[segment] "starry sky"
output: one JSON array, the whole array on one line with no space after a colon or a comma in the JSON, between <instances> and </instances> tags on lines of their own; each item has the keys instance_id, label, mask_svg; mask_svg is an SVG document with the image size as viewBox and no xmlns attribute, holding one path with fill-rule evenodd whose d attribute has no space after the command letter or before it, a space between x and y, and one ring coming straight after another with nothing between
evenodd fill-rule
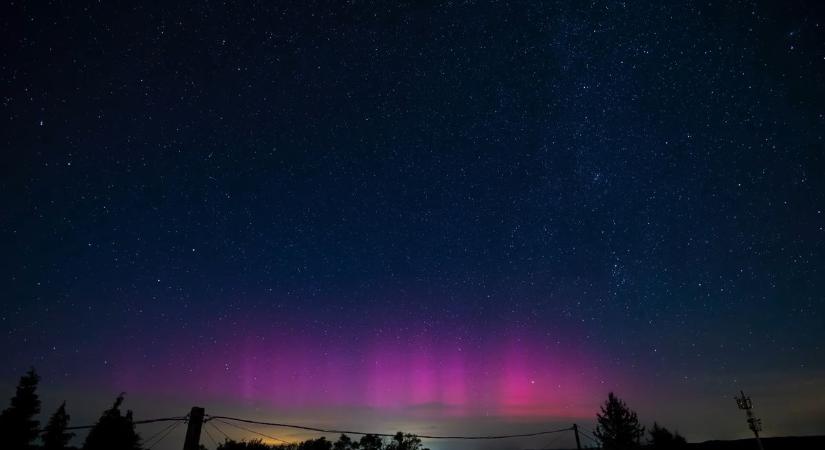
<instances>
[{"instance_id":1,"label":"starry sky","mask_svg":"<svg viewBox=\"0 0 825 450\"><path fill-rule=\"evenodd\" d=\"M598 405L613 389L637 411L645 425L656 420L694 440L747 437L750 433L732 397L740 388L751 394L767 435L825 433L825 38L825 5L816 1L595 1L587 2L365 1L227 2L7 2L0 17L0 162L0 385L6 398L21 373L33 365L41 374L45 413L66 399L75 424L91 423L121 390L138 418L185 414L192 405L206 406L207 413L355 429L469 434L532 431L576 422L592 428ZM546 440L499 442L496 448L536 448ZM310 436L291 431L269 430L288 440ZM458 443L440 442L432 448L464 448Z\"/></svg>"}]
</instances>

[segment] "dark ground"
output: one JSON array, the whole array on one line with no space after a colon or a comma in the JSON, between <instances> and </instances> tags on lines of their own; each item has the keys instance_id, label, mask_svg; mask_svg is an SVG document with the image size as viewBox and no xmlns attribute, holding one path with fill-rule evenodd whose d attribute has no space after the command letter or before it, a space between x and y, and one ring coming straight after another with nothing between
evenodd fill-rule
<instances>
[{"instance_id":1,"label":"dark ground","mask_svg":"<svg viewBox=\"0 0 825 450\"><path fill-rule=\"evenodd\" d=\"M825 450L825 435L821 436L799 436L777 437L763 438L762 442L765 450ZM758 450L754 439L742 439L738 440L714 440L697 443L689 443L686 449L693 450Z\"/></svg>"},{"instance_id":2,"label":"dark ground","mask_svg":"<svg viewBox=\"0 0 825 450\"><path fill-rule=\"evenodd\" d=\"M788 437L779 437L763 438L762 442L765 450L825 450L825 436L790 436ZM743 440L723 441L709 441L689 444L689 449L694 450L756 450L757 446L753 439L741 439Z\"/></svg>"}]
</instances>

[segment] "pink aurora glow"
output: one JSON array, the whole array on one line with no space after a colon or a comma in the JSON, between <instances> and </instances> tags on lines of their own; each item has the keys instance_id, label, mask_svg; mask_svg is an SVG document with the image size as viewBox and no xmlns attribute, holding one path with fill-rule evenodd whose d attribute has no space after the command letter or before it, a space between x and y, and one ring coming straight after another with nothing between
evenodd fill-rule
<instances>
[{"instance_id":1,"label":"pink aurora glow","mask_svg":"<svg viewBox=\"0 0 825 450\"><path fill-rule=\"evenodd\" d=\"M136 361L121 360L113 382L131 392L161 392L165 390L189 397L248 401L286 408L357 407L410 412L418 410L447 416L576 417L592 415L593 405L606 389L598 368L591 362L600 360L580 348L555 341L547 345L542 339L509 336L470 340L449 332L440 337L423 332L406 335L371 333L367 339L357 333L341 336L308 336L306 332L301 335L251 333L243 337L230 337L204 342L178 342L170 348L164 364L148 370Z\"/></svg>"}]
</instances>

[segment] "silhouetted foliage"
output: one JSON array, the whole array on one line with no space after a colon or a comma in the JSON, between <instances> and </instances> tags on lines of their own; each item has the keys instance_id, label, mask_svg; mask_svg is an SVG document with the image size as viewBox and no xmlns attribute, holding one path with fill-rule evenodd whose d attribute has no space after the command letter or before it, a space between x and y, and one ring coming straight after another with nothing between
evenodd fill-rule
<instances>
[{"instance_id":1,"label":"silhouetted foliage","mask_svg":"<svg viewBox=\"0 0 825 450\"><path fill-rule=\"evenodd\" d=\"M625 450L638 448L640 439L644 434L644 427L640 426L636 413L628 408L626 404L611 392L606 402L601 408L601 413L597 414L597 424L594 435L601 443L603 448L607 450Z\"/></svg>"},{"instance_id":2,"label":"silhouetted foliage","mask_svg":"<svg viewBox=\"0 0 825 450\"><path fill-rule=\"evenodd\" d=\"M39 421L33 418L40 412L41 403L37 394L37 386L40 379L34 369L30 369L19 381L15 396L11 398L10 406L0 413L0 435L4 441L4 446L13 449L25 449L31 447L31 442L38 437Z\"/></svg>"},{"instance_id":3,"label":"silhouetted foliage","mask_svg":"<svg viewBox=\"0 0 825 450\"><path fill-rule=\"evenodd\" d=\"M687 447L687 443L685 438L681 436L678 432L672 433L665 427L660 427L655 421L653 426L649 431L650 438L647 440L652 448L658 450L673 450L682 449Z\"/></svg>"},{"instance_id":4,"label":"silhouetted foliage","mask_svg":"<svg viewBox=\"0 0 825 450\"><path fill-rule=\"evenodd\" d=\"M359 441L359 446L360 450L382 450L384 446L384 442L382 438L378 436L370 434L368 434L361 437Z\"/></svg>"},{"instance_id":5,"label":"silhouetted foliage","mask_svg":"<svg viewBox=\"0 0 825 450\"><path fill-rule=\"evenodd\" d=\"M405 434L399 431L385 447L386 450L428 450L430 449L423 448L421 440L416 435L410 434Z\"/></svg>"},{"instance_id":6,"label":"silhouetted foliage","mask_svg":"<svg viewBox=\"0 0 825 450\"><path fill-rule=\"evenodd\" d=\"M218 445L216 450L271 450L275 449L282 450L292 450L296 448L295 444L273 445L266 444L260 439L255 439L247 441L236 441L228 439Z\"/></svg>"},{"instance_id":7,"label":"silhouetted foliage","mask_svg":"<svg viewBox=\"0 0 825 450\"><path fill-rule=\"evenodd\" d=\"M355 450L360 448L359 443L354 441L348 436L346 434L342 434L339 438L333 445L333 450Z\"/></svg>"},{"instance_id":8,"label":"silhouetted foliage","mask_svg":"<svg viewBox=\"0 0 825 450\"><path fill-rule=\"evenodd\" d=\"M120 394L117 398L111 408L103 412L101 417L88 434L83 447L84 450L141 450L140 439L139 435L135 431L135 427L132 416L132 412L128 409L125 415L121 414L120 407L124 399L124 394Z\"/></svg>"},{"instance_id":9,"label":"silhouetted foliage","mask_svg":"<svg viewBox=\"0 0 825 450\"><path fill-rule=\"evenodd\" d=\"M376 435L365 435L358 441L353 441L349 436L342 434L336 442L332 442L323 437L304 441L297 444L282 444L272 445L264 443L261 439L246 441L235 441L227 439L224 443L218 445L217 450L362 450L366 449L373 450L429 450L422 447L420 439L416 435L399 432L388 442Z\"/></svg>"},{"instance_id":10,"label":"silhouetted foliage","mask_svg":"<svg viewBox=\"0 0 825 450\"><path fill-rule=\"evenodd\" d=\"M325 437L319 437L321 438L308 440L301 442L298 446L298 450L332 450L332 442L328 441Z\"/></svg>"},{"instance_id":11,"label":"silhouetted foliage","mask_svg":"<svg viewBox=\"0 0 825 450\"><path fill-rule=\"evenodd\" d=\"M62 450L66 448L70 439L75 435L66 431L70 418L65 409L65 400L51 417L44 430L43 438L43 450Z\"/></svg>"}]
</instances>

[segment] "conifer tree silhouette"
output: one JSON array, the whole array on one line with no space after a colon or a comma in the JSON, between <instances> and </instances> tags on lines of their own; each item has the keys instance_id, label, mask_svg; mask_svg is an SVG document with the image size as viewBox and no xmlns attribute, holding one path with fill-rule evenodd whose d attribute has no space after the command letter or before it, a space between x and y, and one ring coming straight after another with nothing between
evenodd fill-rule
<instances>
[{"instance_id":1,"label":"conifer tree silhouette","mask_svg":"<svg viewBox=\"0 0 825 450\"><path fill-rule=\"evenodd\" d=\"M40 378L32 367L19 381L15 396L11 398L10 406L0 413L0 435L8 447L15 450L31 448L31 442L36 439L39 433L39 421L33 418L40 412L41 403L36 391Z\"/></svg>"},{"instance_id":2,"label":"conifer tree silhouette","mask_svg":"<svg viewBox=\"0 0 825 450\"><path fill-rule=\"evenodd\" d=\"M601 442L603 450L626 450L640 448L640 439L644 434L644 427L640 426L636 413L628 408L624 401L615 396L613 392L610 392L607 400L601 408L601 412L597 416L597 425L593 435Z\"/></svg>"},{"instance_id":3,"label":"conifer tree silhouette","mask_svg":"<svg viewBox=\"0 0 825 450\"><path fill-rule=\"evenodd\" d=\"M84 450L141 450L140 436L136 433L131 411L128 409L125 415L121 414L120 407L124 399L124 395L122 392L117 398L111 408L103 412L101 417L88 434L83 447Z\"/></svg>"},{"instance_id":4,"label":"conifer tree silhouette","mask_svg":"<svg viewBox=\"0 0 825 450\"><path fill-rule=\"evenodd\" d=\"M62 450L66 448L68 443L75 434L66 431L70 418L65 409L65 400L51 417L44 430L43 439L43 450Z\"/></svg>"}]
</instances>

